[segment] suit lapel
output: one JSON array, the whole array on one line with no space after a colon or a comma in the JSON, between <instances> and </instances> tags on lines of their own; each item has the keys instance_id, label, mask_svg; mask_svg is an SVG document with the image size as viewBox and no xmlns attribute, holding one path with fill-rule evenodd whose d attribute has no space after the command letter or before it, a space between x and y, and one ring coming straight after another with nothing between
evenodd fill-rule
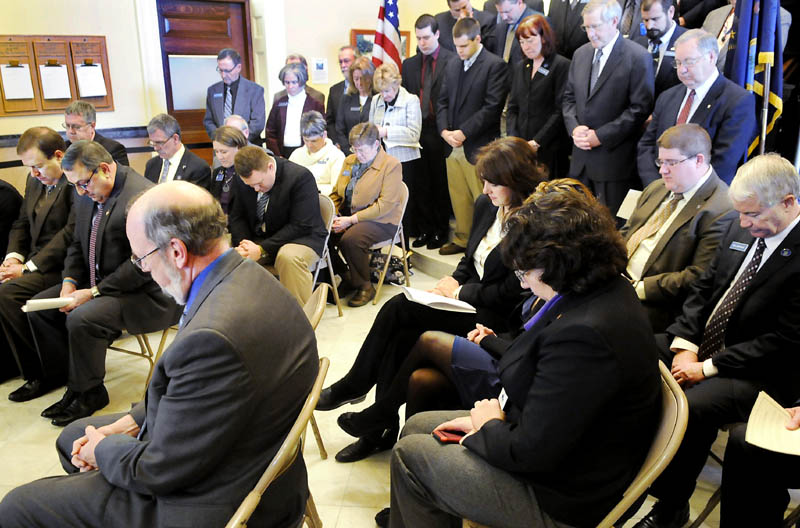
<instances>
[{"instance_id":1,"label":"suit lapel","mask_svg":"<svg viewBox=\"0 0 800 528\"><path fill-rule=\"evenodd\" d=\"M600 90L602 86L611 75L613 71L621 61L621 57L622 53L621 48L623 45L623 39L622 35L619 35L605 64L593 90L589 95L589 99ZM590 63L590 77L591 75L591 61ZM594 58L594 52L591 56Z\"/></svg>"},{"instance_id":2,"label":"suit lapel","mask_svg":"<svg viewBox=\"0 0 800 528\"><path fill-rule=\"evenodd\" d=\"M26 213L33 222L31 222L31 240L33 241L37 240L40 231L47 215L47 211L43 209L42 214L34 217L36 206L40 198L45 192L45 186L37 181L35 187L32 185L30 190L31 194ZM62 174L62 177L59 181L66 179Z\"/></svg>"},{"instance_id":3,"label":"suit lapel","mask_svg":"<svg viewBox=\"0 0 800 528\"><path fill-rule=\"evenodd\" d=\"M220 82L219 89L216 93L220 93L221 97L214 97L212 93L212 103L215 116L216 114L216 119L219 123L223 123L223 113L224 99L225 87L224 83Z\"/></svg>"},{"instance_id":4,"label":"suit lapel","mask_svg":"<svg viewBox=\"0 0 800 528\"><path fill-rule=\"evenodd\" d=\"M706 120L708 115L724 89L724 78L722 74L720 74L698 107L690 120L691 123L699 124L702 125Z\"/></svg>"},{"instance_id":5,"label":"suit lapel","mask_svg":"<svg viewBox=\"0 0 800 528\"><path fill-rule=\"evenodd\" d=\"M745 292L745 296L748 290L757 288L764 282L773 278L776 273L782 268L790 263L797 255L800 250L800 223L794 227L794 228L763 264L756 274L752 281Z\"/></svg>"},{"instance_id":6,"label":"suit lapel","mask_svg":"<svg viewBox=\"0 0 800 528\"><path fill-rule=\"evenodd\" d=\"M239 85L237 91L236 98L234 102L233 109L233 113L237 115L242 115L243 107L245 103L246 99L247 86L243 78L240 78Z\"/></svg>"},{"instance_id":7,"label":"suit lapel","mask_svg":"<svg viewBox=\"0 0 800 528\"><path fill-rule=\"evenodd\" d=\"M212 290L238 266L242 264L243 260L236 251L229 249L222 257L220 261L209 274L206 278L201 288L184 317L181 328L185 328L192 319Z\"/></svg>"},{"instance_id":8,"label":"suit lapel","mask_svg":"<svg viewBox=\"0 0 800 528\"><path fill-rule=\"evenodd\" d=\"M494 222L497 214L497 207L491 206L488 210L492 213L481 216L479 223L473 226L473 230L476 234L476 236L470 236L468 243L467 253L472 256L480 241Z\"/></svg>"},{"instance_id":9,"label":"suit lapel","mask_svg":"<svg viewBox=\"0 0 800 528\"><path fill-rule=\"evenodd\" d=\"M662 203L669 193L669 192L662 184L651 194L638 210L636 214L636 221L631 223L630 228L627 233L627 239L631 236L646 223L648 219L652 216Z\"/></svg>"}]
</instances>

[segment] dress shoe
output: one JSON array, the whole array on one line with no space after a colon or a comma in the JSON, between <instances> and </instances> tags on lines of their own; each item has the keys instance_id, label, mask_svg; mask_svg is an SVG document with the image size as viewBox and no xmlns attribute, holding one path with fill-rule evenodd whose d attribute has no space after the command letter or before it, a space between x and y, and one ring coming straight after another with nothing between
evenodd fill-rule
<instances>
[{"instance_id":1,"label":"dress shoe","mask_svg":"<svg viewBox=\"0 0 800 528\"><path fill-rule=\"evenodd\" d=\"M649 513L641 520L634 525L634 528L681 528L689 521L689 506L688 502L682 506L677 508L665 505L663 502L659 501L653 507Z\"/></svg>"},{"instance_id":2,"label":"dress shoe","mask_svg":"<svg viewBox=\"0 0 800 528\"><path fill-rule=\"evenodd\" d=\"M43 410L41 416L45 418L52 418L63 413L65 409L69 406L78 393L75 392L68 388L63 395L61 400Z\"/></svg>"},{"instance_id":3,"label":"dress shoe","mask_svg":"<svg viewBox=\"0 0 800 528\"><path fill-rule=\"evenodd\" d=\"M348 463L362 460L374 454L391 449L396 442L398 433L397 429L386 430L379 440L373 440L369 438L360 438L355 442L347 446L338 452L335 456L336 461L342 463Z\"/></svg>"},{"instance_id":4,"label":"dress shoe","mask_svg":"<svg viewBox=\"0 0 800 528\"><path fill-rule=\"evenodd\" d=\"M64 409L63 413L54 417L51 422L54 426L63 427L78 419L86 417L103 408L109 403L109 397L105 388L102 384L97 387L93 388L88 391L78 394L69 405Z\"/></svg>"},{"instance_id":5,"label":"dress shoe","mask_svg":"<svg viewBox=\"0 0 800 528\"><path fill-rule=\"evenodd\" d=\"M387 507L383 509L375 515L375 522L378 527L382 528L386 528L389 526L390 512L390 508Z\"/></svg>"},{"instance_id":6,"label":"dress shoe","mask_svg":"<svg viewBox=\"0 0 800 528\"><path fill-rule=\"evenodd\" d=\"M28 380L25 384L8 395L8 399L15 402L25 402L39 397L51 391L56 385L48 383L43 380Z\"/></svg>"},{"instance_id":7,"label":"dress shoe","mask_svg":"<svg viewBox=\"0 0 800 528\"><path fill-rule=\"evenodd\" d=\"M426 234L422 234L422 235L416 238L412 244L412 247L417 248L422 247L427 245L431 237L430 235Z\"/></svg>"},{"instance_id":8,"label":"dress shoe","mask_svg":"<svg viewBox=\"0 0 800 528\"><path fill-rule=\"evenodd\" d=\"M347 412L343 413L337 418L337 422L341 429L350 435L358 438L367 436L373 433L397 427L397 414L393 417L379 416L378 412L374 411L375 407L371 407L363 412Z\"/></svg>"},{"instance_id":9,"label":"dress shoe","mask_svg":"<svg viewBox=\"0 0 800 528\"><path fill-rule=\"evenodd\" d=\"M465 252L466 248L451 242L448 243L439 248L439 255L451 255L460 253Z\"/></svg>"},{"instance_id":10,"label":"dress shoe","mask_svg":"<svg viewBox=\"0 0 800 528\"><path fill-rule=\"evenodd\" d=\"M375 298L376 292L375 288L370 284L367 287L359 289L348 302L348 306L353 307L359 307L363 306L367 304Z\"/></svg>"},{"instance_id":11,"label":"dress shoe","mask_svg":"<svg viewBox=\"0 0 800 528\"><path fill-rule=\"evenodd\" d=\"M426 248L429 250L439 249L445 244L447 240L447 236L437 235L433 235L428 238Z\"/></svg>"},{"instance_id":12,"label":"dress shoe","mask_svg":"<svg viewBox=\"0 0 800 528\"><path fill-rule=\"evenodd\" d=\"M326 411L335 409L349 403L352 404L358 403L362 401L367 397L363 395L351 397L346 395L341 395L335 384L322 390L315 409L319 411Z\"/></svg>"}]
</instances>

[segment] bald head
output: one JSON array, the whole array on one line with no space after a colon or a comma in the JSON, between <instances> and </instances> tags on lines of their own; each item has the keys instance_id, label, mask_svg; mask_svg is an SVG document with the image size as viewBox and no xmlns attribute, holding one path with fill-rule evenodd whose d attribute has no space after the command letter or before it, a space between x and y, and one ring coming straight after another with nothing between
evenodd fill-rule
<instances>
[{"instance_id":1,"label":"bald head","mask_svg":"<svg viewBox=\"0 0 800 528\"><path fill-rule=\"evenodd\" d=\"M231 126L238 129L243 133L246 138L249 137L249 126L247 121L242 117L238 115L234 114L227 118L224 122L224 126Z\"/></svg>"}]
</instances>

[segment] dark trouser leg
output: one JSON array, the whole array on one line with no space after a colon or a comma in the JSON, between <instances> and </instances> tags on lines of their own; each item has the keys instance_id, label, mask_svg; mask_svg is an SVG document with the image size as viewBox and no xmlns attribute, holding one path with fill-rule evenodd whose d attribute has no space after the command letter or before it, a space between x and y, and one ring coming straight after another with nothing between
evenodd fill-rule
<instances>
[{"instance_id":1,"label":"dark trouser leg","mask_svg":"<svg viewBox=\"0 0 800 528\"><path fill-rule=\"evenodd\" d=\"M101 416L92 416L75 421L67 425L62 431L56 441L57 452L62 466L67 473L77 473L79 469L72 465L71 458L72 447L75 440L84 436L86 427L91 425L97 428L110 424L122 417L128 413L115 413Z\"/></svg>"},{"instance_id":2,"label":"dark trouser leg","mask_svg":"<svg viewBox=\"0 0 800 528\"><path fill-rule=\"evenodd\" d=\"M403 181L409 189L409 198L402 221L407 243L409 236L416 237L423 233L420 223L419 206L420 195L423 191L423 187L420 184L420 159L405 161L401 163Z\"/></svg>"},{"instance_id":3,"label":"dark trouser leg","mask_svg":"<svg viewBox=\"0 0 800 528\"><path fill-rule=\"evenodd\" d=\"M36 349L42 368L42 373L45 379L66 379L69 372L69 348L68 335L65 323L66 315L58 310L44 310L28 313L28 321ZM49 288L34 296L34 299L59 297L61 284Z\"/></svg>"},{"instance_id":4,"label":"dark trouser leg","mask_svg":"<svg viewBox=\"0 0 800 528\"><path fill-rule=\"evenodd\" d=\"M357 223L346 230L339 240L338 245L349 267L351 285L356 288L365 288L370 285L369 249L372 245L383 240L391 239L397 231L396 225L366 221Z\"/></svg>"},{"instance_id":5,"label":"dark trouser leg","mask_svg":"<svg viewBox=\"0 0 800 528\"><path fill-rule=\"evenodd\" d=\"M610 211L619 223L620 219L616 217L617 212L625 197L630 189L641 189L641 181L637 178L615 181L592 181L592 189L595 193L598 200L607 206Z\"/></svg>"}]
</instances>

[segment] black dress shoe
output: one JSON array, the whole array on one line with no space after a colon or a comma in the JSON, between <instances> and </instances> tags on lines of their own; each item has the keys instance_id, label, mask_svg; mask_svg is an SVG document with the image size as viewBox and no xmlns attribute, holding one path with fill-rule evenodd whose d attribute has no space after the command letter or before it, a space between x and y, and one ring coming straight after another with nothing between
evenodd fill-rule
<instances>
[{"instance_id":1,"label":"black dress shoe","mask_svg":"<svg viewBox=\"0 0 800 528\"><path fill-rule=\"evenodd\" d=\"M653 507L649 513L641 520L634 525L634 528L681 528L689 521L689 506L688 502L681 507L676 508L671 506L667 506L663 502L659 501Z\"/></svg>"},{"instance_id":2,"label":"black dress shoe","mask_svg":"<svg viewBox=\"0 0 800 528\"><path fill-rule=\"evenodd\" d=\"M411 247L417 248L422 247L427 245L431 237L430 235L426 234L422 234L421 236L417 237L411 245L413 246Z\"/></svg>"},{"instance_id":3,"label":"black dress shoe","mask_svg":"<svg viewBox=\"0 0 800 528\"><path fill-rule=\"evenodd\" d=\"M25 384L8 395L8 399L15 402L25 402L39 397L51 391L55 385L47 383L42 380L28 380Z\"/></svg>"},{"instance_id":4,"label":"black dress shoe","mask_svg":"<svg viewBox=\"0 0 800 528\"><path fill-rule=\"evenodd\" d=\"M466 248L451 242L448 243L439 248L439 255L451 255L460 253L465 252Z\"/></svg>"},{"instance_id":5,"label":"black dress shoe","mask_svg":"<svg viewBox=\"0 0 800 528\"><path fill-rule=\"evenodd\" d=\"M378 412L369 412L375 408L371 407L368 411L343 413L337 418L337 422L341 429L350 435L358 438L365 437L373 433L378 433L383 430L395 428L397 424L397 415L391 418L383 416L378 416Z\"/></svg>"},{"instance_id":6,"label":"black dress shoe","mask_svg":"<svg viewBox=\"0 0 800 528\"><path fill-rule=\"evenodd\" d=\"M367 438L360 438L355 442L347 446L338 452L335 456L336 461L342 463L348 463L358 461L380 452L391 449L397 440L398 429L384 431L384 435L378 441Z\"/></svg>"},{"instance_id":7,"label":"black dress shoe","mask_svg":"<svg viewBox=\"0 0 800 528\"><path fill-rule=\"evenodd\" d=\"M315 409L319 411L326 411L335 409L349 403L352 404L358 403L365 400L366 394L358 396L351 396L343 394L336 386L336 384L322 390Z\"/></svg>"},{"instance_id":8,"label":"black dress shoe","mask_svg":"<svg viewBox=\"0 0 800 528\"><path fill-rule=\"evenodd\" d=\"M63 413L54 417L51 422L54 426L63 427L76 420L90 415L108 405L109 401L108 393L102 384L97 387L93 388L88 391L78 394L66 408Z\"/></svg>"},{"instance_id":9,"label":"black dress shoe","mask_svg":"<svg viewBox=\"0 0 800 528\"><path fill-rule=\"evenodd\" d=\"M432 250L440 248L447 242L447 237L440 235L433 235L428 238L428 241L426 247L427 249Z\"/></svg>"},{"instance_id":10,"label":"black dress shoe","mask_svg":"<svg viewBox=\"0 0 800 528\"><path fill-rule=\"evenodd\" d=\"M63 413L65 409L69 406L78 394L70 389L68 388L63 395L61 400L43 410L41 416L45 418L52 418Z\"/></svg>"},{"instance_id":11,"label":"black dress shoe","mask_svg":"<svg viewBox=\"0 0 800 528\"><path fill-rule=\"evenodd\" d=\"M390 512L390 508L387 507L383 509L375 515L375 522L378 527L382 528L386 528L389 526Z\"/></svg>"}]
</instances>

